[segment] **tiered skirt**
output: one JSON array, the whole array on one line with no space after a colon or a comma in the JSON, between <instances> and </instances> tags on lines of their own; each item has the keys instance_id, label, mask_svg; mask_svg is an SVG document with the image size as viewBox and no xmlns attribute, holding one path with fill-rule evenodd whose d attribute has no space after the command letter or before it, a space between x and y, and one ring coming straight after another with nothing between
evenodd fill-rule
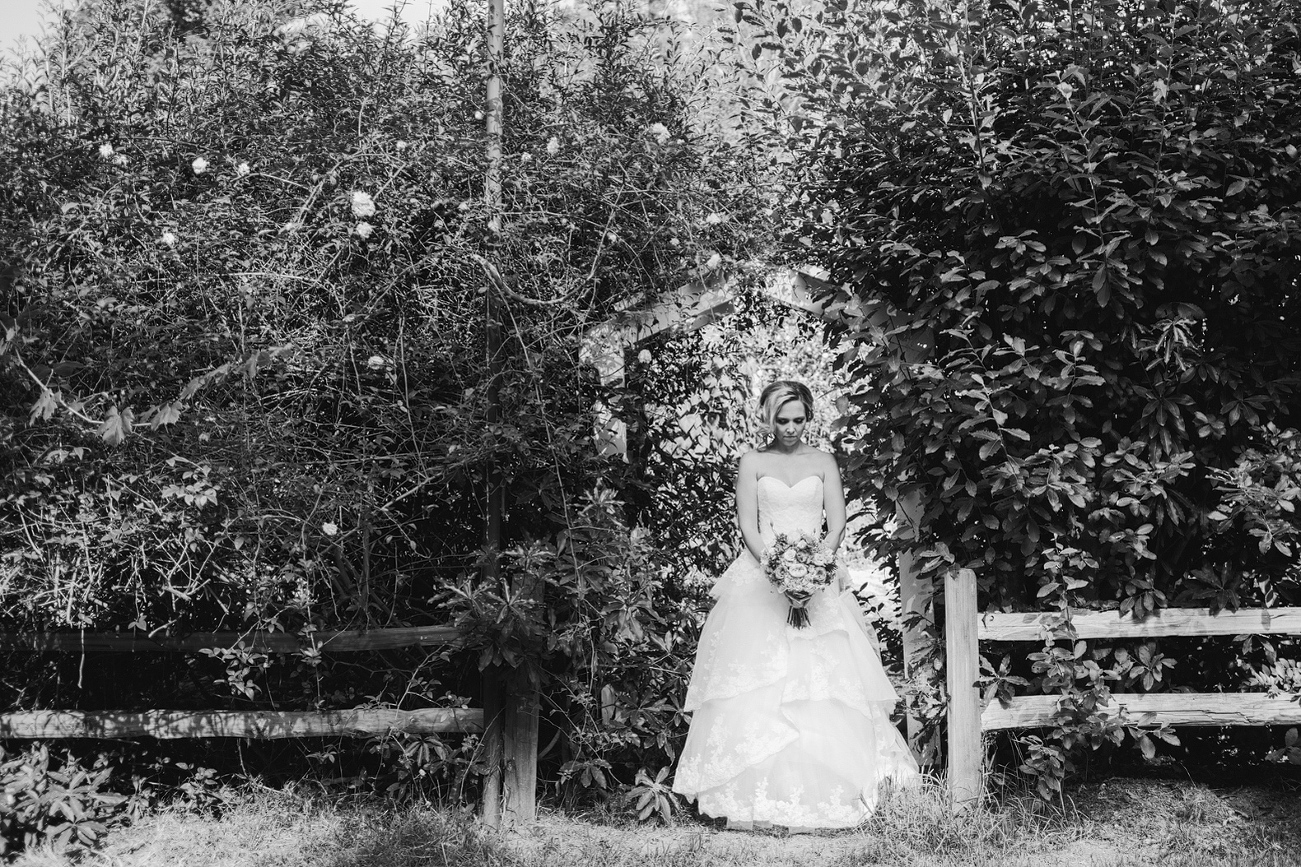
<instances>
[{"instance_id":1,"label":"tiered skirt","mask_svg":"<svg viewBox=\"0 0 1301 867\"><path fill-rule=\"evenodd\" d=\"M704 624L685 707L694 714L674 781L674 790L696 800L701 813L728 820L729 827L781 826L793 829L854 827L873 811L883 782L903 788L919 781L918 765L890 717L899 699L885 674L874 641L851 594L825 590L808 603L809 625L800 629L787 625L788 601L768 584L755 560L745 552L721 577L714 591L717 601Z\"/></svg>"}]
</instances>

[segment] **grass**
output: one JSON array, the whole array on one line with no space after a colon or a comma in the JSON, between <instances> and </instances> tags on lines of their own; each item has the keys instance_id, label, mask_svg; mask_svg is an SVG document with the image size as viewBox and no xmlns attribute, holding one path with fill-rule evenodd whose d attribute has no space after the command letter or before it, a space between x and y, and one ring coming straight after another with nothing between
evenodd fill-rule
<instances>
[{"instance_id":1,"label":"grass","mask_svg":"<svg viewBox=\"0 0 1301 867\"><path fill-rule=\"evenodd\" d=\"M725 831L710 823L686 818L667 828L640 826L609 813L578 817L545 811L534 826L514 832L496 832L478 825L471 813L423 806L396 808L377 802L334 802L296 792L248 789L239 792L219 817L166 809L112 833L102 850L81 862L92 867L473 867L713 867L782 867L886 865L893 867L1114 867L1196 867L1301 865L1301 790L1278 785L1221 789L1187 781L1115 779L1075 789L1067 808L1050 813L1026 798L952 817L938 787L896 794L861 828L843 833L795 834ZM18 867L67 867L71 862L55 853L38 851L20 857Z\"/></svg>"}]
</instances>

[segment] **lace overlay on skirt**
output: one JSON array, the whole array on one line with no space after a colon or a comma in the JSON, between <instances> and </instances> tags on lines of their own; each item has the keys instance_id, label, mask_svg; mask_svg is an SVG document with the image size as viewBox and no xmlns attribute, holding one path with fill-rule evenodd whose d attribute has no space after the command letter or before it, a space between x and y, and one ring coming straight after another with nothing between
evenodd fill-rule
<instances>
[{"instance_id":1,"label":"lace overlay on skirt","mask_svg":"<svg viewBox=\"0 0 1301 867\"><path fill-rule=\"evenodd\" d=\"M873 640L852 595L825 590L809 602L810 625L802 630L787 626L788 601L770 586L754 558L745 551L720 578L713 591L718 600L705 622L684 707L694 714L674 781L674 790L697 801L702 814L727 818L730 825L772 824L795 828L834 828L855 826L875 808L879 786L887 780L904 787L920 779L916 762L889 718L898 698L884 672ZM759 479L760 528L767 540L777 532L819 532L822 519L821 479L811 477L790 488L777 480Z\"/></svg>"}]
</instances>

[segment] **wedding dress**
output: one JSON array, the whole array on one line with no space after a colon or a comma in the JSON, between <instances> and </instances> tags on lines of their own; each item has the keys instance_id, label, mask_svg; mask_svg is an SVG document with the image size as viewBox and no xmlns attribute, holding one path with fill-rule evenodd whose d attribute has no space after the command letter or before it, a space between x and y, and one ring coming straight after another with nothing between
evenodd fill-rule
<instances>
[{"instance_id":1,"label":"wedding dress","mask_svg":"<svg viewBox=\"0 0 1301 867\"><path fill-rule=\"evenodd\" d=\"M751 554L744 550L711 590L717 601L705 621L684 708L694 713L672 788L697 801L700 813L728 819L729 828L777 825L795 829L852 827L875 809L879 785L889 778L899 788L919 781L918 765L889 716L898 701L855 599L832 586L808 602L809 623L804 629L787 626L788 599L773 588ZM769 475L756 481L761 537L770 545L777 533L819 535L823 524L823 488L821 478L810 475L792 487Z\"/></svg>"}]
</instances>

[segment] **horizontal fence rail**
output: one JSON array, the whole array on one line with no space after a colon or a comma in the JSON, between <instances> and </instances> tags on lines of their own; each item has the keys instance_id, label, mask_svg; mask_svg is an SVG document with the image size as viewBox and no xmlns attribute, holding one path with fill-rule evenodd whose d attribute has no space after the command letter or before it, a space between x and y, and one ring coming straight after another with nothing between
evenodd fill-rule
<instances>
[{"instance_id":1,"label":"horizontal fence rail","mask_svg":"<svg viewBox=\"0 0 1301 867\"><path fill-rule=\"evenodd\" d=\"M512 817L511 821L532 821L535 816L538 694L526 684L501 696L490 718L483 708L431 708L415 710L360 708L324 711L267 711L174 710L114 711L39 710L0 713L0 740L87 738L102 739L148 737L163 739L225 738L275 739L403 734L482 733L497 766L505 771L508 785L501 804L483 806L484 817ZM359 630L319 631L306 634L261 631L193 633L181 636L157 636L142 632L53 632L31 633L0 632L0 651L46 653L139 652L194 652L232 650L291 653L312 649L322 652L350 652L454 644L461 634L455 626L440 625ZM500 674L488 679L500 682Z\"/></svg>"},{"instance_id":2,"label":"horizontal fence rail","mask_svg":"<svg viewBox=\"0 0 1301 867\"><path fill-rule=\"evenodd\" d=\"M451 644L459 634L454 626L438 625L365 630L321 631L304 635L281 632L224 632L194 633L183 636L151 636L146 633L90 632L0 633L0 649L40 652L192 652L241 648L260 652L291 653L312 647L324 652L355 652Z\"/></svg>"},{"instance_id":3,"label":"horizontal fence rail","mask_svg":"<svg viewBox=\"0 0 1301 867\"><path fill-rule=\"evenodd\" d=\"M1064 637L1062 628L1068 620L1074 639L1184 637L1274 634L1301 634L1301 608L1243 609L1212 614L1209 609L1163 609L1140 619L1114 611L1079 610L1019 613L978 613L974 573L963 568L945 576L946 627L945 638L951 664L946 677L949 696L949 792L955 810L975 801L981 789L979 770L985 748L979 736L984 732L1055 725L1068 699L1061 695L1016 696L1006 702L981 700L977 683L967 667L956 673L952 661L955 650L977 658L979 641L1025 642ZM1112 693L1109 701L1098 709L1103 715L1128 725L1219 726L1301 725L1301 694L1235 693Z\"/></svg>"},{"instance_id":4,"label":"horizontal fence rail","mask_svg":"<svg viewBox=\"0 0 1301 867\"><path fill-rule=\"evenodd\" d=\"M0 714L0 739L91 738L130 738L144 736L163 739L200 738L243 738L272 739L343 736L364 736L393 733L420 734L479 732L483 731L483 710L475 708L437 708L408 711L389 709L357 709L330 711L182 711L153 710L138 712L104 711L31 711Z\"/></svg>"},{"instance_id":5,"label":"horizontal fence rail","mask_svg":"<svg viewBox=\"0 0 1301 867\"><path fill-rule=\"evenodd\" d=\"M1151 693L1147 694L1113 694L1111 702L1099 708L1103 713L1112 716L1123 714L1126 722L1133 724L1163 723L1178 726L1252 726L1301 724L1301 696L1286 694L1271 696L1264 693ZM990 702L981 713L981 729L988 731L1049 726L1053 724L1062 699L1061 695L1034 695L1014 697L1006 708L996 701Z\"/></svg>"},{"instance_id":6,"label":"horizontal fence rail","mask_svg":"<svg viewBox=\"0 0 1301 867\"><path fill-rule=\"evenodd\" d=\"M1187 637L1247 634L1301 633L1301 607L1285 607L1270 609L1242 609L1211 614L1207 608L1158 610L1142 620L1112 611L1070 610L1069 620L1078 638L1161 637ZM991 612L980 616L978 631L980 641L1031 641L1043 638L1062 617L1060 612L999 613Z\"/></svg>"},{"instance_id":7,"label":"horizontal fence rail","mask_svg":"<svg viewBox=\"0 0 1301 867\"><path fill-rule=\"evenodd\" d=\"M1301 696L1289 694L1241 693L1144 693L1140 694L1112 694L1112 701L1100 709L1104 714L1123 717L1127 723L1190 726L1246 726L1301 724ZM1211 614L1208 608L1159 610L1142 619L1115 611L1069 610L1067 616L1077 639L1184 637L1269 634L1301 634L1301 607L1266 609L1242 609ZM1053 725L1063 699L1059 695L1014 696L1007 704L991 700L980 711L980 729L990 731ZM981 641L1038 641L1061 630L1063 612L991 613L980 614L976 630Z\"/></svg>"},{"instance_id":8,"label":"horizontal fence rail","mask_svg":"<svg viewBox=\"0 0 1301 867\"><path fill-rule=\"evenodd\" d=\"M412 711L364 708L327 711L194 711L152 710L140 712L114 711L29 711L0 714L0 738L115 738L145 736L168 739L181 738L244 737L262 739L395 733L424 734L450 732L482 732L483 709L427 709ZM288 653L310 648L331 652L352 652L450 644L459 636L456 627L439 625L361 630L321 631L304 635L267 631L194 633L183 636L150 636L144 633L93 632L0 633L0 649L37 652L191 652L233 649Z\"/></svg>"}]
</instances>

